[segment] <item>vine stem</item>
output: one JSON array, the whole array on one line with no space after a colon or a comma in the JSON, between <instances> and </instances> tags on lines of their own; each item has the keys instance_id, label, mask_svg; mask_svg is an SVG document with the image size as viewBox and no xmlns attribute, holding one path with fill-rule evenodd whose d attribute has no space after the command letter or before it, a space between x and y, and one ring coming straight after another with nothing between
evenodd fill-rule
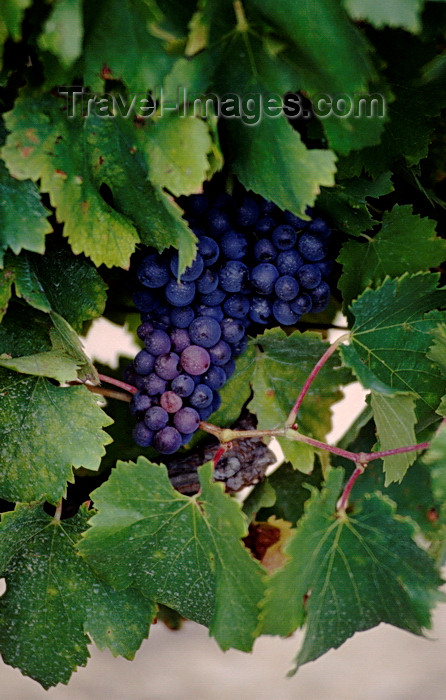
<instances>
[{"instance_id":1,"label":"vine stem","mask_svg":"<svg viewBox=\"0 0 446 700\"><path fill-rule=\"evenodd\" d=\"M342 335L330 345L313 368L304 384L288 417L285 423L286 428L294 425L296 420L297 414L303 400L316 376L334 352L335 352L339 345L350 338L350 334L348 333Z\"/></svg>"},{"instance_id":2,"label":"vine stem","mask_svg":"<svg viewBox=\"0 0 446 700\"><path fill-rule=\"evenodd\" d=\"M55 511L53 518L53 521L56 522L60 522L61 519L63 502L62 499L61 499L58 504Z\"/></svg>"},{"instance_id":3,"label":"vine stem","mask_svg":"<svg viewBox=\"0 0 446 700\"><path fill-rule=\"evenodd\" d=\"M114 378L106 376L107 375L98 374L99 380L106 383L111 384L120 388L132 394L136 394L138 390L137 388L131 385Z\"/></svg>"},{"instance_id":4,"label":"vine stem","mask_svg":"<svg viewBox=\"0 0 446 700\"><path fill-rule=\"evenodd\" d=\"M354 485L357 479L364 471L366 464L362 463L358 463L355 469L348 480L345 486L342 494L339 500L337 505L337 509L338 513L345 513L348 503L349 496Z\"/></svg>"}]
</instances>

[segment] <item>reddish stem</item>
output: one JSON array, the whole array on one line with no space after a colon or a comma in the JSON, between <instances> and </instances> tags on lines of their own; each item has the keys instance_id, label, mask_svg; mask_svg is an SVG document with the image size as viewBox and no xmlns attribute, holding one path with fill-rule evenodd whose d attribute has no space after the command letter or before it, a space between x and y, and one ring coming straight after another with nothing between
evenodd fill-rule
<instances>
[{"instance_id":1,"label":"reddish stem","mask_svg":"<svg viewBox=\"0 0 446 700\"><path fill-rule=\"evenodd\" d=\"M337 508L337 512L345 512L348 502L349 496L354 485L357 479L364 471L365 465L361 464L358 464L348 480L345 486L342 494L339 500Z\"/></svg>"},{"instance_id":2,"label":"reddish stem","mask_svg":"<svg viewBox=\"0 0 446 700\"><path fill-rule=\"evenodd\" d=\"M303 400L316 376L341 343L349 338L349 334L344 334L331 344L316 364L306 380L294 405L285 423L286 427L291 427L295 423L297 414Z\"/></svg>"},{"instance_id":3,"label":"reddish stem","mask_svg":"<svg viewBox=\"0 0 446 700\"><path fill-rule=\"evenodd\" d=\"M138 389L131 385L114 378L106 376L107 375L98 374L99 380L114 385L130 393L135 394L137 393Z\"/></svg>"},{"instance_id":4,"label":"reddish stem","mask_svg":"<svg viewBox=\"0 0 446 700\"><path fill-rule=\"evenodd\" d=\"M213 459L213 465L214 469L215 469L220 459L226 451L227 451L232 447L232 443L230 441L229 443L225 443L221 444L215 455Z\"/></svg>"},{"instance_id":5,"label":"reddish stem","mask_svg":"<svg viewBox=\"0 0 446 700\"><path fill-rule=\"evenodd\" d=\"M419 451L427 449L430 447L430 442L425 442L417 444L388 450L361 455L361 462L369 462L378 459L393 455L405 453L413 451Z\"/></svg>"}]
</instances>

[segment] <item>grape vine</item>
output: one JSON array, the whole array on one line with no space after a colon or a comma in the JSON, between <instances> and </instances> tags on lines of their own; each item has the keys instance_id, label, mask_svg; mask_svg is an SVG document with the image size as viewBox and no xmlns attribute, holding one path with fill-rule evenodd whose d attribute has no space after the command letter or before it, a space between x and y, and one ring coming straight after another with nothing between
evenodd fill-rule
<instances>
[{"instance_id":1,"label":"grape vine","mask_svg":"<svg viewBox=\"0 0 446 700\"><path fill-rule=\"evenodd\" d=\"M336 648L354 634L385 622L420 636L432 625L432 609L443 599L441 569L446 562L446 300L445 81L446 4L442 2L349 0L297 3L290 0L188 0L182 4L155 0L10 0L0 11L0 571L7 590L0 596L0 653L3 660L47 688L69 681L74 669L87 663L89 643L131 660L157 618L175 629L182 617L205 626L221 648L250 652L259 634L289 636L298 628L306 630L295 668ZM135 357L119 356L115 367L88 356L82 342L100 317L125 329L138 348ZM350 383L359 382L368 395L363 410L337 442L330 445L331 413ZM279 442L284 460L278 464L269 441ZM333 328L343 332L331 342Z\"/></svg>"}]
</instances>

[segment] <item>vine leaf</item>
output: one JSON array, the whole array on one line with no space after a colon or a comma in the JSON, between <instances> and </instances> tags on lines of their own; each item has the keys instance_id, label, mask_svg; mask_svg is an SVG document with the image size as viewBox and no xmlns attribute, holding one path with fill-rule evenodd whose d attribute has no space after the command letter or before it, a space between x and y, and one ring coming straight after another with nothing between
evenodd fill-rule
<instances>
[{"instance_id":1,"label":"vine leaf","mask_svg":"<svg viewBox=\"0 0 446 700\"><path fill-rule=\"evenodd\" d=\"M264 592L261 568L239 541L246 533L246 521L237 503L223 493L222 484L212 483L212 467L210 463L200 468L201 492L190 498L177 493L170 484L165 468L140 457L136 464L119 462L108 481L93 493L98 510L80 546L81 553L102 578L119 590L133 585L146 596L176 610L182 615L206 625L223 649L233 647L246 651L251 650L258 621L258 603Z\"/></svg>"},{"instance_id":2,"label":"vine leaf","mask_svg":"<svg viewBox=\"0 0 446 700\"><path fill-rule=\"evenodd\" d=\"M383 281L386 276L397 277L405 273L415 273L440 265L446 257L446 241L435 236L436 222L426 217L422 218L413 214L411 205L396 205L391 211L384 213L381 228L374 237L359 241L346 241L337 260L343 265L343 272L338 285L343 294L345 308L368 286L373 286Z\"/></svg>"},{"instance_id":3,"label":"vine leaf","mask_svg":"<svg viewBox=\"0 0 446 700\"><path fill-rule=\"evenodd\" d=\"M104 119L92 113L85 119L79 115L68 119L65 102L50 95L37 95L24 91L16 101L13 110L4 117L10 132L2 154L15 178L41 179L41 190L49 193L59 220L65 222L64 234L68 239L75 254L83 252L97 264L128 266L130 256L139 240L160 250L172 245L180 249L180 264L187 266L195 256L195 237L181 217L181 211L160 188L151 184L147 178L147 165L141 152L136 146L135 127L124 119Z\"/></svg>"},{"instance_id":4,"label":"vine leaf","mask_svg":"<svg viewBox=\"0 0 446 700\"><path fill-rule=\"evenodd\" d=\"M67 683L76 666L84 666L88 659L88 634L101 649L109 648L113 654L131 659L148 633L149 626L155 614L155 605L132 589L117 592L96 577L86 562L76 553L75 546L87 524L89 515L84 508L71 519L57 522L51 519L40 505L19 505L14 512L3 514L0 526L0 575L6 578L6 591L0 599L0 650L4 661L36 680L46 689L59 683Z\"/></svg>"},{"instance_id":5,"label":"vine leaf","mask_svg":"<svg viewBox=\"0 0 446 700\"><path fill-rule=\"evenodd\" d=\"M59 0L52 10L48 18L45 23L42 34L39 36L38 43L42 50L48 50L58 58L64 67L69 67L80 56L82 49L83 29L82 6L81 0Z\"/></svg>"},{"instance_id":6,"label":"vine leaf","mask_svg":"<svg viewBox=\"0 0 446 700\"><path fill-rule=\"evenodd\" d=\"M28 180L17 180L10 175L3 161L0 160L0 267L3 267L3 261L4 251L9 247L16 255L23 249L43 253L45 249L45 236L53 230L47 218L50 212L42 205L38 189L34 183Z\"/></svg>"},{"instance_id":7,"label":"vine leaf","mask_svg":"<svg viewBox=\"0 0 446 700\"><path fill-rule=\"evenodd\" d=\"M382 394L372 391L370 400L379 439L379 450L387 450L416 444L415 426L416 422L415 401L412 395L399 394L395 396ZM415 461L417 457L417 452L392 455L383 459L383 468L385 472L385 487L394 481L401 481L407 470Z\"/></svg>"},{"instance_id":8,"label":"vine leaf","mask_svg":"<svg viewBox=\"0 0 446 700\"><path fill-rule=\"evenodd\" d=\"M415 33L419 31L421 27L420 20L420 15L423 8L423 4L422 0L406 0L403 4L398 0L343 0L344 6L353 20L358 21L367 21L377 28L385 26L396 27L402 28Z\"/></svg>"},{"instance_id":9,"label":"vine leaf","mask_svg":"<svg viewBox=\"0 0 446 700\"><path fill-rule=\"evenodd\" d=\"M433 550L439 565L444 565L446 558L446 423L443 421L433 438L429 450L423 455L422 462L428 467L430 474L433 495L439 505L438 511L441 527L440 532L436 533L438 540L438 544Z\"/></svg>"},{"instance_id":10,"label":"vine leaf","mask_svg":"<svg viewBox=\"0 0 446 700\"><path fill-rule=\"evenodd\" d=\"M9 34L13 40L17 42L21 39L21 26L25 10L32 4L32 0L9 0L0 7L0 42L3 44Z\"/></svg>"},{"instance_id":11,"label":"vine leaf","mask_svg":"<svg viewBox=\"0 0 446 700\"><path fill-rule=\"evenodd\" d=\"M385 622L419 635L431 625L430 610L442 596L437 589L442 581L431 558L413 542L414 528L410 521L395 517L393 503L379 494L367 494L358 510L352 514L335 515L336 504L342 484L343 469L330 469L326 486L322 492L314 490L292 539L284 550L291 560L271 577L262 613L263 633L289 635L299 626L306 625L305 639L296 660L297 667L317 658L331 648L336 648L357 631L365 630Z\"/></svg>"},{"instance_id":12,"label":"vine leaf","mask_svg":"<svg viewBox=\"0 0 446 700\"><path fill-rule=\"evenodd\" d=\"M65 492L66 481L72 481L72 467L83 467L97 471L106 445L111 439L101 428L111 423L107 415L100 409L90 392L84 386L56 387L44 378L24 375L6 370L0 370L0 390L2 419L0 423L0 490L3 498L12 501L29 501L46 499L52 502L58 501Z\"/></svg>"},{"instance_id":13,"label":"vine leaf","mask_svg":"<svg viewBox=\"0 0 446 700\"><path fill-rule=\"evenodd\" d=\"M390 393L412 393L417 400L416 409L417 416L422 425L426 425L439 418L436 412L444 390L444 381L439 367L425 356L433 342L433 332L439 323L445 320L445 313L434 309L446 303L446 290L437 288L438 274L419 273L415 275L406 274L396 279L387 278L377 290L368 289L354 301L350 309L355 319L351 334L351 345L340 350L344 363L352 369L366 388L378 388L372 384L377 381Z\"/></svg>"}]
</instances>

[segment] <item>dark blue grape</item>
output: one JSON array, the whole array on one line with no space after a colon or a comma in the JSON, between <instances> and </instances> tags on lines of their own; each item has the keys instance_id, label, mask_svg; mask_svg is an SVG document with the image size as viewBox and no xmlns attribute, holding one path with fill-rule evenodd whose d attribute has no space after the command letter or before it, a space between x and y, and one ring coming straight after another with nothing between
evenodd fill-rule
<instances>
[{"instance_id":1,"label":"dark blue grape","mask_svg":"<svg viewBox=\"0 0 446 700\"><path fill-rule=\"evenodd\" d=\"M240 319L236 319L227 317L220 323L221 332L221 336L223 340L230 344L233 343L238 343L242 339L245 334L245 328Z\"/></svg>"},{"instance_id":2,"label":"dark blue grape","mask_svg":"<svg viewBox=\"0 0 446 700\"><path fill-rule=\"evenodd\" d=\"M286 275L278 278L275 284L275 293L279 300L285 301L289 301L295 298L299 291L299 285L295 278L289 275Z\"/></svg>"},{"instance_id":3,"label":"dark blue grape","mask_svg":"<svg viewBox=\"0 0 446 700\"><path fill-rule=\"evenodd\" d=\"M176 392L180 397L185 398L191 395L195 387L195 383L193 378L187 374L181 374L174 378L171 384L172 390Z\"/></svg>"},{"instance_id":4,"label":"dark blue grape","mask_svg":"<svg viewBox=\"0 0 446 700\"><path fill-rule=\"evenodd\" d=\"M148 428L143 421L139 421L135 426L132 433L133 439L136 444L141 447L148 447L152 444L153 440L154 432Z\"/></svg>"},{"instance_id":5,"label":"dark blue grape","mask_svg":"<svg viewBox=\"0 0 446 700\"><path fill-rule=\"evenodd\" d=\"M208 406L203 408L198 409L199 416L201 421L205 421L212 415L213 411L212 403Z\"/></svg>"},{"instance_id":6,"label":"dark blue grape","mask_svg":"<svg viewBox=\"0 0 446 700\"><path fill-rule=\"evenodd\" d=\"M234 294L227 297L223 304L223 308L226 315L231 317L240 319L246 317L249 311L250 307L250 302L248 297L238 294Z\"/></svg>"},{"instance_id":7,"label":"dark blue grape","mask_svg":"<svg viewBox=\"0 0 446 700\"><path fill-rule=\"evenodd\" d=\"M197 281L196 284L197 291L202 294L208 294L212 292L217 288L219 281L218 273L210 268L206 268L205 270Z\"/></svg>"},{"instance_id":8,"label":"dark blue grape","mask_svg":"<svg viewBox=\"0 0 446 700\"><path fill-rule=\"evenodd\" d=\"M270 233L276 226L276 221L271 217L265 216L258 219L255 226L255 231L260 235L264 236Z\"/></svg>"},{"instance_id":9,"label":"dark blue grape","mask_svg":"<svg viewBox=\"0 0 446 700\"><path fill-rule=\"evenodd\" d=\"M178 354L174 352L170 352L157 357L155 363L155 371L157 375L163 379L168 381L173 379L181 373L180 358Z\"/></svg>"},{"instance_id":10,"label":"dark blue grape","mask_svg":"<svg viewBox=\"0 0 446 700\"><path fill-rule=\"evenodd\" d=\"M262 215L274 217L279 213L279 209L272 201L261 198L259 205L259 210Z\"/></svg>"},{"instance_id":11,"label":"dark blue grape","mask_svg":"<svg viewBox=\"0 0 446 700\"><path fill-rule=\"evenodd\" d=\"M235 213L235 220L238 225L244 228L247 227L254 226L259 216L259 209L257 203L250 197L244 197L240 205L237 209Z\"/></svg>"},{"instance_id":12,"label":"dark blue grape","mask_svg":"<svg viewBox=\"0 0 446 700\"><path fill-rule=\"evenodd\" d=\"M155 329L153 325L150 321L146 321L144 322L138 326L137 330L137 334L140 339L140 340L144 340L147 334Z\"/></svg>"},{"instance_id":13,"label":"dark blue grape","mask_svg":"<svg viewBox=\"0 0 446 700\"><path fill-rule=\"evenodd\" d=\"M328 284L324 281L323 281L309 293L312 300L313 312L319 312L324 310L328 305L330 297L330 289Z\"/></svg>"},{"instance_id":14,"label":"dark blue grape","mask_svg":"<svg viewBox=\"0 0 446 700\"><path fill-rule=\"evenodd\" d=\"M273 314L279 324L284 325L294 325L299 319L299 315L295 313L290 306L288 302L284 301L276 300L273 304Z\"/></svg>"},{"instance_id":15,"label":"dark blue grape","mask_svg":"<svg viewBox=\"0 0 446 700\"><path fill-rule=\"evenodd\" d=\"M152 430L158 430L166 426L169 418L168 414L166 410L160 406L153 406L147 410L145 414L144 421L147 427Z\"/></svg>"},{"instance_id":16,"label":"dark blue grape","mask_svg":"<svg viewBox=\"0 0 446 700\"><path fill-rule=\"evenodd\" d=\"M281 251L276 258L275 264L281 276L282 275L295 275L299 269L304 263L302 258L299 254L295 249L289 249L291 250Z\"/></svg>"},{"instance_id":17,"label":"dark blue grape","mask_svg":"<svg viewBox=\"0 0 446 700\"><path fill-rule=\"evenodd\" d=\"M206 217L208 224L208 229L213 237L218 237L230 228L230 222L228 216L226 212L216 208L212 208L208 210Z\"/></svg>"},{"instance_id":18,"label":"dark blue grape","mask_svg":"<svg viewBox=\"0 0 446 700\"><path fill-rule=\"evenodd\" d=\"M286 210L284 212L284 218L286 223L291 226L297 230L304 228L309 222L293 214L290 211Z\"/></svg>"},{"instance_id":19,"label":"dark blue grape","mask_svg":"<svg viewBox=\"0 0 446 700\"><path fill-rule=\"evenodd\" d=\"M316 236L309 233L304 233L301 237L298 244L298 249L302 256L311 262L321 261L326 256L326 249L324 243Z\"/></svg>"},{"instance_id":20,"label":"dark blue grape","mask_svg":"<svg viewBox=\"0 0 446 700\"><path fill-rule=\"evenodd\" d=\"M252 321L259 324L263 325L267 325L271 318L272 310L270 301L267 298L263 297L254 296L251 301L251 309L249 315Z\"/></svg>"},{"instance_id":21,"label":"dark blue grape","mask_svg":"<svg viewBox=\"0 0 446 700\"><path fill-rule=\"evenodd\" d=\"M185 434L181 433L181 445L183 446L188 444L194 435L195 430L193 433Z\"/></svg>"},{"instance_id":22,"label":"dark blue grape","mask_svg":"<svg viewBox=\"0 0 446 700\"><path fill-rule=\"evenodd\" d=\"M219 273L220 285L225 292L234 293L246 291L249 279L249 270L247 266L240 261L230 260L224 264Z\"/></svg>"},{"instance_id":23,"label":"dark blue grape","mask_svg":"<svg viewBox=\"0 0 446 700\"><path fill-rule=\"evenodd\" d=\"M331 235L331 231L326 222L322 219L316 216L312 221L308 223L307 230L308 232L313 233L318 235L318 237L325 241Z\"/></svg>"},{"instance_id":24,"label":"dark blue grape","mask_svg":"<svg viewBox=\"0 0 446 700\"><path fill-rule=\"evenodd\" d=\"M164 286L168 281L170 277L169 267L166 261L157 254L150 254L142 261L138 268L137 273L138 278L143 285L149 288L159 288Z\"/></svg>"},{"instance_id":25,"label":"dark blue grape","mask_svg":"<svg viewBox=\"0 0 446 700\"><path fill-rule=\"evenodd\" d=\"M153 355L157 356L169 352L171 347L171 343L169 335L163 330L159 329L156 329L146 335L144 340L145 346L147 351Z\"/></svg>"},{"instance_id":26,"label":"dark blue grape","mask_svg":"<svg viewBox=\"0 0 446 700\"><path fill-rule=\"evenodd\" d=\"M181 364L184 370L189 374L195 376L203 374L207 371L211 363L210 354L205 348L197 345L190 345L181 353Z\"/></svg>"},{"instance_id":27,"label":"dark blue grape","mask_svg":"<svg viewBox=\"0 0 446 700\"><path fill-rule=\"evenodd\" d=\"M194 282L184 282L182 281L178 282L172 278L167 284L165 288L165 295L168 302L174 306L178 306L181 307L189 305L194 299L196 291L196 286Z\"/></svg>"},{"instance_id":28,"label":"dark blue grape","mask_svg":"<svg viewBox=\"0 0 446 700\"><path fill-rule=\"evenodd\" d=\"M188 328L195 316L194 310L189 305L184 307L173 307L170 313L170 318L172 325L178 328Z\"/></svg>"},{"instance_id":29,"label":"dark blue grape","mask_svg":"<svg viewBox=\"0 0 446 700\"><path fill-rule=\"evenodd\" d=\"M232 354L230 346L224 340L220 340L217 344L209 349L209 356L212 363L218 366L221 366L227 363L231 358Z\"/></svg>"},{"instance_id":30,"label":"dark blue grape","mask_svg":"<svg viewBox=\"0 0 446 700\"><path fill-rule=\"evenodd\" d=\"M246 255L248 248L248 242L245 236L235 231L231 230L224 233L220 240L220 247L223 254L228 260L241 260Z\"/></svg>"},{"instance_id":31,"label":"dark blue grape","mask_svg":"<svg viewBox=\"0 0 446 700\"><path fill-rule=\"evenodd\" d=\"M173 421L175 426L182 434L187 435L193 434L197 430L200 421L200 417L198 413L194 408L188 407L184 407L179 410L174 416Z\"/></svg>"},{"instance_id":32,"label":"dark blue grape","mask_svg":"<svg viewBox=\"0 0 446 700\"><path fill-rule=\"evenodd\" d=\"M198 409L208 407L212 402L213 396L212 389L205 384L201 383L195 387L193 394L189 398L189 402L193 407Z\"/></svg>"},{"instance_id":33,"label":"dark blue grape","mask_svg":"<svg viewBox=\"0 0 446 700\"><path fill-rule=\"evenodd\" d=\"M219 340L222 332L219 324L216 319L208 316L199 316L193 320L189 328L189 335L193 344L198 345L205 348L209 348L215 345Z\"/></svg>"},{"instance_id":34,"label":"dark blue grape","mask_svg":"<svg viewBox=\"0 0 446 700\"><path fill-rule=\"evenodd\" d=\"M132 415L135 416L147 410L151 407L152 403L152 399L146 394L140 391L134 394L130 403L130 410Z\"/></svg>"},{"instance_id":35,"label":"dark blue grape","mask_svg":"<svg viewBox=\"0 0 446 700\"><path fill-rule=\"evenodd\" d=\"M308 290L313 289L319 285L321 281L321 274L320 269L316 265L310 264L306 264L301 267L298 271L297 275L300 285L304 288Z\"/></svg>"},{"instance_id":36,"label":"dark blue grape","mask_svg":"<svg viewBox=\"0 0 446 700\"><path fill-rule=\"evenodd\" d=\"M254 249L254 254L257 260L261 262L272 262L277 256L277 250L273 244L269 239L263 238L256 242Z\"/></svg>"},{"instance_id":37,"label":"dark blue grape","mask_svg":"<svg viewBox=\"0 0 446 700\"><path fill-rule=\"evenodd\" d=\"M212 410L212 414L213 413L219 409L221 405L222 401L221 397L218 391L214 391L213 394L213 398L211 406Z\"/></svg>"},{"instance_id":38,"label":"dark blue grape","mask_svg":"<svg viewBox=\"0 0 446 700\"><path fill-rule=\"evenodd\" d=\"M328 277L332 271L333 267L333 261L327 258L317 262L316 264L319 268L323 277Z\"/></svg>"},{"instance_id":39,"label":"dark blue grape","mask_svg":"<svg viewBox=\"0 0 446 700\"><path fill-rule=\"evenodd\" d=\"M185 269L180 278L182 282L191 282L196 280L200 276L203 271L204 265L204 261L200 254L197 255L191 265ZM176 251L172 257L170 263L170 269L176 280L178 275L179 254Z\"/></svg>"},{"instance_id":40,"label":"dark blue grape","mask_svg":"<svg viewBox=\"0 0 446 700\"><path fill-rule=\"evenodd\" d=\"M177 451L181 445L182 441L180 432L174 426L167 426L156 433L154 437L153 443L156 449L162 454L171 454Z\"/></svg>"},{"instance_id":41,"label":"dark blue grape","mask_svg":"<svg viewBox=\"0 0 446 700\"><path fill-rule=\"evenodd\" d=\"M162 394L166 389L167 385L167 381L159 377L156 373L152 373L146 377L144 377L143 388L150 396L154 396L158 394Z\"/></svg>"},{"instance_id":42,"label":"dark blue grape","mask_svg":"<svg viewBox=\"0 0 446 700\"><path fill-rule=\"evenodd\" d=\"M226 381L227 377L223 367L214 365L211 365L207 372L203 376L202 380L204 384L208 385L211 389L216 390L222 388Z\"/></svg>"},{"instance_id":43,"label":"dark blue grape","mask_svg":"<svg viewBox=\"0 0 446 700\"><path fill-rule=\"evenodd\" d=\"M144 349L138 352L134 360L134 367L136 372L141 375L147 375L151 373L153 369L155 362L155 357Z\"/></svg>"},{"instance_id":44,"label":"dark blue grape","mask_svg":"<svg viewBox=\"0 0 446 700\"><path fill-rule=\"evenodd\" d=\"M251 273L251 285L256 292L260 294L269 295L273 292L275 283L280 274L277 269L272 263L261 263L254 267Z\"/></svg>"},{"instance_id":45,"label":"dark blue grape","mask_svg":"<svg viewBox=\"0 0 446 700\"><path fill-rule=\"evenodd\" d=\"M309 294L301 293L295 299L290 302L290 306L293 312L299 315L303 315L310 312L312 309L312 300Z\"/></svg>"},{"instance_id":46,"label":"dark blue grape","mask_svg":"<svg viewBox=\"0 0 446 700\"><path fill-rule=\"evenodd\" d=\"M235 361L232 359L226 363L221 367L224 371L227 379L228 379L234 374L236 367Z\"/></svg>"},{"instance_id":47,"label":"dark blue grape","mask_svg":"<svg viewBox=\"0 0 446 700\"><path fill-rule=\"evenodd\" d=\"M272 234L272 241L276 248L282 251L290 249L295 245L297 238L296 232L293 227L285 224L286 225L280 225L275 228Z\"/></svg>"},{"instance_id":48,"label":"dark blue grape","mask_svg":"<svg viewBox=\"0 0 446 700\"><path fill-rule=\"evenodd\" d=\"M198 304L196 307L196 312L197 316L207 316L211 317L215 319L220 323L224 318L224 314L222 309L220 305L214 306L207 306L204 304Z\"/></svg>"},{"instance_id":49,"label":"dark blue grape","mask_svg":"<svg viewBox=\"0 0 446 700\"><path fill-rule=\"evenodd\" d=\"M219 305L224 301L226 297L226 293L221 289L217 289L212 292L208 294L202 294L199 301L207 306L215 306Z\"/></svg>"},{"instance_id":50,"label":"dark blue grape","mask_svg":"<svg viewBox=\"0 0 446 700\"><path fill-rule=\"evenodd\" d=\"M198 245L198 249L206 267L213 265L217 260L219 256L220 252L219 246L215 240L207 236L202 236L199 240Z\"/></svg>"},{"instance_id":51,"label":"dark blue grape","mask_svg":"<svg viewBox=\"0 0 446 700\"><path fill-rule=\"evenodd\" d=\"M246 349L248 344L248 341L246 335L244 335L241 340L236 343L232 343L231 346L232 355L235 356L241 355Z\"/></svg>"}]
</instances>

